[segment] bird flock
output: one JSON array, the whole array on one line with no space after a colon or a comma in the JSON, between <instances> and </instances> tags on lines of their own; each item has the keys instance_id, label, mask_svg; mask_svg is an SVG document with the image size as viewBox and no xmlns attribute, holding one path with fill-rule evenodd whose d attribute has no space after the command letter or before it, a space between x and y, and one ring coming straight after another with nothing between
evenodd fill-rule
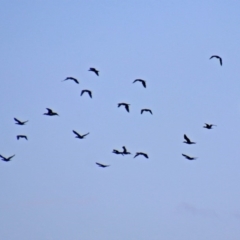
<instances>
[{"instance_id":1,"label":"bird flock","mask_svg":"<svg viewBox=\"0 0 240 240\"><path fill-rule=\"evenodd\" d=\"M131 154L124 145L121 152L120 150L113 149L112 153L119 155L123 155L122 156ZM49 116L59 116L59 114L51 109L50 108L46 108L47 112L42 114L44 115ZM82 139L84 139L87 135L91 134L89 132L84 134L79 134L77 131L73 130L71 131L75 134L75 138ZM196 142L191 141L189 137L185 134L183 135L184 139L183 143L191 145L196 144ZM123 106L128 113L130 112L130 104L126 103L118 103L118 108ZM29 120L23 121L22 121L16 118L14 118L15 122L16 125L20 125L21 126L26 125L27 121ZM137 156L142 156L148 159L149 157L147 153L141 152L136 152L134 158L139 157ZM4 155L0 155L0 157L3 161L8 162L16 155L14 153L14 155L7 157L2 156ZM140 82L145 89L147 86L145 80L140 79L136 79L132 83ZM91 99L92 97L92 92L89 90L85 89L81 91L81 96L85 93L87 93ZM205 123L206 124L202 127L210 130L211 129L217 125L213 124ZM70 80L74 81L77 85L79 82L76 78L72 77L67 77L62 81L66 81ZM188 160L195 160L198 158L196 157L192 157L186 154L182 154L183 158L184 157ZM222 58L217 55L211 55L210 59L214 58L218 59L221 66L222 66ZM87 71L90 71L94 73L98 76L99 76L99 70L96 69L92 67ZM109 167L110 165L105 164L97 162L96 161L96 165L103 168ZM27 136L25 135L18 135L16 136L17 140L23 139L28 140ZM153 114L151 109L141 109L141 115L145 112L150 112L148 113Z\"/></svg>"}]
</instances>

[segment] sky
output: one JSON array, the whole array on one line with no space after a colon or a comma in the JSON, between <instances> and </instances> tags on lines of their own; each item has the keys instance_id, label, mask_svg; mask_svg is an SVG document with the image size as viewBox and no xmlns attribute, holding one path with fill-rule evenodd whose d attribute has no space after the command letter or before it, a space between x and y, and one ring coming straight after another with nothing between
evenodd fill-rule
<instances>
[{"instance_id":1,"label":"sky","mask_svg":"<svg viewBox=\"0 0 240 240\"><path fill-rule=\"evenodd\" d=\"M239 141L240 123L239 79L240 1L187 0L179 1L136 0L122 1L91 0L87 1L29 1L11 1L1 0L0 5L0 53L1 122L0 154L6 157L16 154L9 162L0 161L0 239L9 240L97 240L147 240L165 239L170 240L238 240L240 236L240 194L238 185L240 181ZM120 156L112 153L113 149L122 150L124 145L132 155ZM58 112L59 116L45 116L46 107ZM193 145L183 144L184 133L197 144ZM80 96L82 89L91 89L93 96L92 100L87 95ZM122 107L118 108L117 104L122 102L131 104L129 113ZM82 134L91 133L83 139L76 139L72 129ZM150 108L154 114L139 114L142 108ZM27 122L24 126L15 125L14 117ZM147 88L133 81L140 78L146 80ZM218 125L210 130L203 128L205 122ZM78 78L79 85L71 81L62 81L67 77ZM18 134L27 135L29 141L15 139ZM148 153L149 159L140 156L134 158L136 152ZM184 158L182 153L198 158L192 162ZM213 55L222 56L223 64L221 67L217 58L209 59ZM90 66L99 69L99 77L89 70ZM106 168L97 167L96 162L111 165Z\"/></svg>"}]
</instances>

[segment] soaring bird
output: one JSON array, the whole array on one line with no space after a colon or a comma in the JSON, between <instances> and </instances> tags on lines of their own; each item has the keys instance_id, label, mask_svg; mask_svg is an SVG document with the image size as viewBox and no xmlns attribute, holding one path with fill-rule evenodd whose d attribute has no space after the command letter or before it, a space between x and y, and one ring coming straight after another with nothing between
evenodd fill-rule
<instances>
[{"instance_id":1,"label":"soaring bird","mask_svg":"<svg viewBox=\"0 0 240 240\"><path fill-rule=\"evenodd\" d=\"M141 79L137 79L133 81L133 83L137 82L141 82L144 88L146 88L146 81Z\"/></svg>"},{"instance_id":2,"label":"soaring bird","mask_svg":"<svg viewBox=\"0 0 240 240\"><path fill-rule=\"evenodd\" d=\"M7 158L2 156L1 154L0 157L3 161L7 161L6 162L11 160L11 157L12 159L15 155L15 154Z\"/></svg>"},{"instance_id":3,"label":"soaring bird","mask_svg":"<svg viewBox=\"0 0 240 240\"><path fill-rule=\"evenodd\" d=\"M72 80L76 83L79 84L79 81L75 78L71 77L68 77L62 81L71 80Z\"/></svg>"},{"instance_id":4,"label":"soaring bird","mask_svg":"<svg viewBox=\"0 0 240 240\"><path fill-rule=\"evenodd\" d=\"M205 127L204 125L203 128L210 129L212 129L213 126L217 126L218 125L210 124L205 123Z\"/></svg>"},{"instance_id":5,"label":"soaring bird","mask_svg":"<svg viewBox=\"0 0 240 240\"><path fill-rule=\"evenodd\" d=\"M135 156L134 157L134 158L140 155L142 155L146 158L148 158L148 155L146 153L138 152L137 152Z\"/></svg>"},{"instance_id":6,"label":"soaring bird","mask_svg":"<svg viewBox=\"0 0 240 240\"><path fill-rule=\"evenodd\" d=\"M99 71L94 68L91 67L88 71L92 71L93 72L98 76L99 76Z\"/></svg>"},{"instance_id":7,"label":"soaring bird","mask_svg":"<svg viewBox=\"0 0 240 240\"><path fill-rule=\"evenodd\" d=\"M58 113L51 111L53 110L49 108L45 108L49 111L48 112L43 114L44 115L52 116L57 115L58 115Z\"/></svg>"},{"instance_id":8,"label":"soaring bird","mask_svg":"<svg viewBox=\"0 0 240 240\"><path fill-rule=\"evenodd\" d=\"M210 59L215 58L219 59L220 63L221 66L222 64L222 58L216 55L214 55L210 57Z\"/></svg>"},{"instance_id":9,"label":"soaring bird","mask_svg":"<svg viewBox=\"0 0 240 240\"><path fill-rule=\"evenodd\" d=\"M86 91L89 95L91 99L92 97L92 92L89 90L82 90L81 93L81 97Z\"/></svg>"},{"instance_id":10,"label":"soaring bird","mask_svg":"<svg viewBox=\"0 0 240 240\"><path fill-rule=\"evenodd\" d=\"M96 162L96 163L99 167L106 168L104 167L109 167L111 165L107 165Z\"/></svg>"},{"instance_id":11,"label":"soaring bird","mask_svg":"<svg viewBox=\"0 0 240 240\"><path fill-rule=\"evenodd\" d=\"M80 134L73 130L73 133L76 134L76 138L82 139L90 133L83 134L85 135L80 135Z\"/></svg>"},{"instance_id":12,"label":"soaring bird","mask_svg":"<svg viewBox=\"0 0 240 240\"><path fill-rule=\"evenodd\" d=\"M16 118L13 119L17 122L14 124L21 125L25 125L26 122L28 122L28 120L26 121L21 121Z\"/></svg>"},{"instance_id":13,"label":"soaring bird","mask_svg":"<svg viewBox=\"0 0 240 240\"><path fill-rule=\"evenodd\" d=\"M123 152L121 152L117 150L113 149L113 152L111 153L114 153L118 155L119 154L123 155L124 156Z\"/></svg>"},{"instance_id":14,"label":"soaring bird","mask_svg":"<svg viewBox=\"0 0 240 240\"><path fill-rule=\"evenodd\" d=\"M191 157L185 154L182 154L182 157L183 155L186 159L190 160L194 160L198 158L196 157Z\"/></svg>"},{"instance_id":15,"label":"soaring bird","mask_svg":"<svg viewBox=\"0 0 240 240\"><path fill-rule=\"evenodd\" d=\"M141 112L141 114L145 111L150 113L153 114L151 110L149 109L142 109Z\"/></svg>"},{"instance_id":16,"label":"soaring bird","mask_svg":"<svg viewBox=\"0 0 240 240\"><path fill-rule=\"evenodd\" d=\"M121 147L123 148L123 152L122 153L126 155L128 154L132 154L129 152L128 152L125 146Z\"/></svg>"},{"instance_id":17,"label":"soaring bird","mask_svg":"<svg viewBox=\"0 0 240 240\"><path fill-rule=\"evenodd\" d=\"M191 141L187 136L188 135L184 134L184 139L187 141L184 141L184 143L189 144L196 144L196 143Z\"/></svg>"},{"instance_id":18,"label":"soaring bird","mask_svg":"<svg viewBox=\"0 0 240 240\"><path fill-rule=\"evenodd\" d=\"M17 135L17 140L19 140L21 138L25 138L27 141L28 139L26 135Z\"/></svg>"},{"instance_id":19,"label":"soaring bird","mask_svg":"<svg viewBox=\"0 0 240 240\"><path fill-rule=\"evenodd\" d=\"M124 106L127 112L129 112L129 105L131 104L123 103L118 103L118 107L123 106Z\"/></svg>"}]
</instances>

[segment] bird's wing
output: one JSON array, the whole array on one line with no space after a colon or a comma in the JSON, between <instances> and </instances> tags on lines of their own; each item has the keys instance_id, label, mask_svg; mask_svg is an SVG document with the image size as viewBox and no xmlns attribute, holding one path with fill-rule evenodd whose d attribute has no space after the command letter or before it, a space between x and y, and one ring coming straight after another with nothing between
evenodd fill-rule
<instances>
[{"instance_id":1,"label":"bird's wing","mask_svg":"<svg viewBox=\"0 0 240 240\"><path fill-rule=\"evenodd\" d=\"M48 108L46 108L48 111L48 113L52 113L53 112L52 109Z\"/></svg>"},{"instance_id":2,"label":"bird's wing","mask_svg":"<svg viewBox=\"0 0 240 240\"><path fill-rule=\"evenodd\" d=\"M145 89L146 87L146 82L144 81L142 81L142 83L144 87Z\"/></svg>"},{"instance_id":3,"label":"bird's wing","mask_svg":"<svg viewBox=\"0 0 240 240\"><path fill-rule=\"evenodd\" d=\"M16 118L13 119L17 122L20 123L22 122Z\"/></svg>"},{"instance_id":4,"label":"bird's wing","mask_svg":"<svg viewBox=\"0 0 240 240\"><path fill-rule=\"evenodd\" d=\"M4 159L6 158L1 155L0 156L0 157L0 158Z\"/></svg>"},{"instance_id":5,"label":"bird's wing","mask_svg":"<svg viewBox=\"0 0 240 240\"><path fill-rule=\"evenodd\" d=\"M15 155L15 154L11 156L10 155L9 159L13 158Z\"/></svg>"},{"instance_id":6,"label":"bird's wing","mask_svg":"<svg viewBox=\"0 0 240 240\"><path fill-rule=\"evenodd\" d=\"M125 105L126 110L129 112L129 105Z\"/></svg>"},{"instance_id":7,"label":"bird's wing","mask_svg":"<svg viewBox=\"0 0 240 240\"><path fill-rule=\"evenodd\" d=\"M78 136L80 136L79 132L78 134L74 129L73 132L73 133L77 135Z\"/></svg>"},{"instance_id":8,"label":"bird's wing","mask_svg":"<svg viewBox=\"0 0 240 240\"><path fill-rule=\"evenodd\" d=\"M141 114L146 110L144 109L142 109L141 112Z\"/></svg>"},{"instance_id":9,"label":"bird's wing","mask_svg":"<svg viewBox=\"0 0 240 240\"><path fill-rule=\"evenodd\" d=\"M81 93L81 97L85 91L86 90L82 90Z\"/></svg>"},{"instance_id":10,"label":"bird's wing","mask_svg":"<svg viewBox=\"0 0 240 240\"><path fill-rule=\"evenodd\" d=\"M222 65L222 58L219 57L220 65Z\"/></svg>"},{"instance_id":11,"label":"bird's wing","mask_svg":"<svg viewBox=\"0 0 240 240\"><path fill-rule=\"evenodd\" d=\"M83 135L81 136L84 137L88 135L90 133L87 133Z\"/></svg>"},{"instance_id":12,"label":"bird's wing","mask_svg":"<svg viewBox=\"0 0 240 240\"><path fill-rule=\"evenodd\" d=\"M96 162L97 165L101 167L107 167L111 165L107 165Z\"/></svg>"},{"instance_id":13,"label":"bird's wing","mask_svg":"<svg viewBox=\"0 0 240 240\"><path fill-rule=\"evenodd\" d=\"M147 158L148 158L148 156L145 152L143 155Z\"/></svg>"},{"instance_id":14,"label":"bird's wing","mask_svg":"<svg viewBox=\"0 0 240 240\"><path fill-rule=\"evenodd\" d=\"M134 158L138 156L139 154L140 153L136 153L134 157Z\"/></svg>"},{"instance_id":15,"label":"bird's wing","mask_svg":"<svg viewBox=\"0 0 240 240\"><path fill-rule=\"evenodd\" d=\"M186 158L190 157L189 156L185 154L182 154L182 156L184 156Z\"/></svg>"},{"instance_id":16,"label":"bird's wing","mask_svg":"<svg viewBox=\"0 0 240 240\"><path fill-rule=\"evenodd\" d=\"M125 146L122 147L124 152L127 152L127 150Z\"/></svg>"},{"instance_id":17,"label":"bird's wing","mask_svg":"<svg viewBox=\"0 0 240 240\"><path fill-rule=\"evenodd\" d=\"M140 80L137 79L132 82L134 83L138 81Z\"/></svg>"},{"instance_id":18,"label":"bird's wing","mask_svg":"<svg viewBox=\"0 0 240 240\"><path fill-rule=\"evenodd\" d=\"M88 93L90 97L91 98L92 98L92 94L91 91L88 91Z\"/></svg>"},{"instance_id":19,"label":"bird's wing","mask_svg":"<svg viewBox=\"0 0 240 240\"><path fill-rule=\"evenodd\" d=\"M188 142L190 142L190 140L186 135L185 133L184 135L184 139Z\"/></svg>"},{"instance_id":20,"label":"bird's wing","mask_svg":"<svg viewBox=\"0 0 240 240\"><path fill-rule=\"evenodd\" d=\"M28 139L27 138L28 137L24 135L23 138L25 138L27 141Z\"/></svg>"},{"instance_id":21,"label":"bird's wing","mask_svg":"<svg viewBox=\"0 0 240 240\"><path fill-rule=\"evenodd\" d=\"M153 114L151 110L148 111L152 114Z\"/></svg>"}]
</instances>

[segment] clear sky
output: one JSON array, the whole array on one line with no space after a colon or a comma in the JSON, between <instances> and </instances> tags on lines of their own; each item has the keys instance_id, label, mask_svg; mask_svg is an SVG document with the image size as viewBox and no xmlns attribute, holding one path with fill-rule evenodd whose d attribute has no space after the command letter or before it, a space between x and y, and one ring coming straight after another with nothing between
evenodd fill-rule
<instances>
[{"instance_id":1,"label":"clear sky","mask_svg":"<svg viewBox=\"0 0 240 240\"><path fill-rule=\"evenodd\" d=\"M0 133L0 154L7 157L16 154L9 162L0 161L0 240L7 240L147 240L240 240L240 194L239 190L240 174L239 143L240 121L240 57L239 53L240 35L240 2L232 0L172 1L163 0L91 1L14 1L1 0L0 5L0 53L1 124ZM122 150L123 145L133 154L124 156L112 154L113 149ZM120 102L130 103L130 113L116 106ZM183 144L185 133L198 144L194 145ZM91 132L85 139L76 139L72 129L82 134ZM93 99L79 93L84 89L92 89ZM46 108L52 108L59 116L45 116ZM135 152L146 152L149 156L149 160L141 156L133 159ZM211 131L203 128L204 123L212 123L218 125ZM15 125L14 119L29 120L25 126ZM146 89L139 83L131 83L138 78L146 80ZM199 158L195 161L189 161L183 157L182 153ZM80 84L62 80L70 76L78 79ZM18 134L28 135L28 141L15 139ZM140 114L141 108L151 108L153 115L148 113ZM223 58L223 67L217 59L209 59L214 54ZM88 71L90 67L98 68L100 76ZM94 162L109 164L109 168L100 168Z\"/></svg>"}]
</instances>

